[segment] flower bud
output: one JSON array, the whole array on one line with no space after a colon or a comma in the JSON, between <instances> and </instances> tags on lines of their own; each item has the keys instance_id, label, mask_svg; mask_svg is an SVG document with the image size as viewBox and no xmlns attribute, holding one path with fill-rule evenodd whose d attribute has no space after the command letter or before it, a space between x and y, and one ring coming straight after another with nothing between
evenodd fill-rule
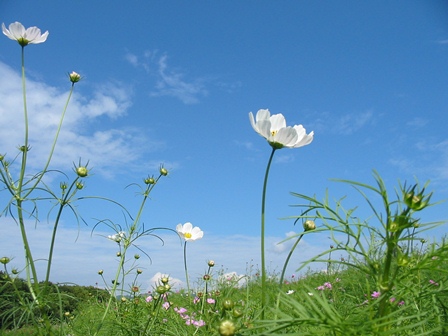
<instances>
[{"instance_id":1,"label":"flower bud","mask_svg":"<svg viewBox=\"0 0 448 336\"><path fill-rule=\"evenodd\" d=\"M208 281L212 278L211 277L209 274L205 274L203 277L203 280Z\"/></svg>"},{"instance_id":2,"label":"flower bud","mask_svg":"<svg viewBox=\"0 0 448 336\"><path fill-rule=\"evenodd\" d=\"M83 189L84 185L82 182L77 181L76 184L76 188L79 190Z\"/></svg>"},{"instance_id":3,"label":"flower bud","mask_svg":"<svg viewBox=\"0 0 448 336\"><path fill-rule=\"evenodd\" d=\"M10 258L6 257L2 257L1 259L0 257L0 263L5 265L9 263L11 261Z\"/></svg>"},{"instance_id":4,"label":"flower bud","mask_svg":"<svg viewBox=\"0 0 448 336\"><path fill-rule=\"evenodd\" d=\"M315 222L311 220L308 220L304 222L303 226L305 231L310 231L315 229L316 227Z\"/></svg>"},{"instance_id":5,"label":"flower bud","mask_svg":"<svg viewBox=\"0 0 448 336\"><path fill-rule=\"evenodd\" d=\"M141 274L142 272L142 270L141 269L137 269L136 273L137 271L137 274Z\"/></svg>"},{"instance_id":6,"label":"flower bud","mask_svg":"<svg viewBox=\"0 0 448 336\"><path fill-rule=\"evenodd\" d=\"M165 287L166 286L159 285L161 286L157 286L156 288L156 292L159 294L165 294L167 291Z\"/></svg>"},{"instance_id":7,"label":"flower bud","mask_svg":"<svg viewBox=\"0 0 448 336\"><path fill-rule=\"evenodd\" d=\"M121 301L124 302L128 301L127 300L127 298L125 297L121 297Z\"/></svg>"},{"instance_id":8,"label":"flower bud","mask_svg":"<svg viewBox=\"0 0 448 336\"><path fill-rule=\"evenodd\" d=\"M221 322L218 329L220 335L223 336L231 336L235 335L236 329L236 328L233 322L229 320L225 320Z\"/></svg>"},{"instance_id":9,"label":"flower bud","mask_svg":"<svg viewBox=\"0 0 448 336\"><path fill-rule=\"evenodd\" d=\"M1 155L0 153L0 161L3 161L4 159L4 155Z\"/></svg>"},{"instance_id":10,"label":"flower bud","mask_svg":"<svg viewBox=\"0 0 448 336\"><path fill-rule=\"evenodd\" d=\"M139 254L135 254L134 257L134 259L138 260L140 257L140 255Z\"/></svg>"},{"instance_id":11,"label":"flower bud","mask_svg":"<svg viewBox=\"0 0 448 336\"><path fill-rule=\"evenodd\" d=\"M165 284L164 286L166 291L169 291L171 288L172 287L168 284Z\"/></svg>"},{"instance_id":12,"label":"flower bud","mask_svg":"<svg viewBox=\"0 0 448 336\"><path fill-rule=\"evenodd\" d=\"M160 174L164 176L167 176L168 174L168 173L167 169L162 166L160 168Z\"/></svg>"},{"instance_id":13,"label":"flower bud","mask_svg":"<svg viewBox=\"0 0 448 336\"><path fill-rule=\"evenodd\" d=\"M233 309L234 305L234 303L232 299L225 299L222 304L224 309L226 310L230 310Z\"/></svg>"},{"instance_id":14,"label":"flower bud","mask_svg":"<svg viewBox=\"0 0 448 336\"><path fill-rule=\"evenodd\" d=\"M76 174L80 177L86 177L88 175L88 171L87 167L83 166L80 166L76 168Z\"/></svg>"},{"instance_id":15,"label":"flower bud","mask_svg":"<svg viewBox=\"0 0 448 336\"><path fill-rule=\"evenodd\" d=\"M209 268L210 267L214 267L215 265L215 261L213 260L209 260L208 263Z\"/></svg>"},{"instance_id":16,"label":"flower bud","mask_svg":"<svg viewBox=\"0 0 448 336\"><path fill-rule=\"evenodd\" d=\"M138 286L134 286L131 288L132 292L135 292L133 293L139 292L139 287Z\"/></svg>"},{"instance_id":17,"label":"flower bud","mask_svg":"<svg viewBox=\"0 0 448 336\"><path fill-rule=\"evenodd\" d=\"M155 179L153 177L149 177L145 179L144 182L145 184L150 185L148 184L153 184L155 183Z\"/></svg>"},{"instance_id":18,"label":"flower bud","mask_svg":"<svg viewBox=\"0 0 448 336\"><path fill-rule=\"evenodd\" d=\"M117 252L116 255L117 257L121 257L121 252Z\"/></svg>"},{"instance_id":19,"label":"flower bud","mask_svg":"<svg viewBox=\"0 0 448 336\"><path fill-rule=\"evenodd\" d=\"M77 73L75 71L71 71L73 72L69 74L69 79L73 84L79 82L81 80L81 76Z\"/></svg>"},{"instance_id":20,"label":"flower bud","mask_svg":"<svg viewBox=\"0 0 448 336\"><path fill-rule=\"evenodd\" d=\"M104 274L103 273L103 270L99 270L98 273L100 275Z\"/></svg>"},{"instance_id":21,"label":"flower bud","mask_svg":"<svg viewBox=\"0 0 448 336\"><path fill-rule=\"evenodd\" d=\"M68 187L66 182L61 182L60 185L61 190L66 190L67 188Z\"/></svg>"},{"instance_id":22,"label":"flower bud","mask_svg":"<svg viewBox=\"0 0 448 336\"><path fill-rule=\"evenodd\" d=\"M162 276L161 281L163 284L167 284L169 282L169 278L167 277L163 277Z\"/></svg>"},{"instance_id":23,"label":"flower bud","mask_svg":"<svg viewBox=\"0 0 448 336\"><path fill-rule=\"evenodd\" d=\"M14 268L11 270L12 274L16 275L20 272L15 268Z\"/></svg>"}]
</instances>

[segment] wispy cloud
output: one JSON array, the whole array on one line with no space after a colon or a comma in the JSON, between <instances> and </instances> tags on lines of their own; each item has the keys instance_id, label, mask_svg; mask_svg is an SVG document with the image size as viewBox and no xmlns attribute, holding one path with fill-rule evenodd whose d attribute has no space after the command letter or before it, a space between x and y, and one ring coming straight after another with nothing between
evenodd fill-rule
<instances>
[{"instance_id":1,"label":"wispy cloud","mask_svg":"<svg viewBox=\"0 0 448 336\"><path fill-rule=\"evenodd\" d=\"M368 125L374 122L374 116L373 111L369 110L364 112L354 113L349 113L338 115L332 113L326 112L321 113L311 112L309 114L314 116L313 120L307 128L309 128L315 131L320 133L327 132L336 133L339 135L350 135L357 132Z\"/></svg>"},{"instance_id":2,"label":"wispy cloud","mask_svg":"<svg viewBox=\"0 0 448 336\"><path fill-rule=\"evenodd\" d=\"M65 170L80 159L89 160L97 173L109 176L113 175L117 168L124 166L131 170L138 169L137 160L142 158L143 154L142 147L148 150L160 148L164 144L157 141L152 141L139 129L130 127L110 128L98 126L98 119L105 118L112 122L126 115L131 105L132 91L124 85L112 82L95 87L90 95L83 95L79 93L85 83L81 82L75 86L75 92L69 105L56 149L52 161L52 167ZM30 127L29 141L31 148L29 155L29 163L32 170L40 170L46 160L57 129L64 105L68 96L68 89L64 90L33 79L27 79L27 99L29 123ZM1 126L0 139L2 150L7 153L10 160L17 152L17 147L23 143L23 105L21 80L20 75L5 64L0 62L0 122ZM92 131L93 122L96 126L96 130ZM134 166L129 162L136 162Z\"/></svg>"},{"instance_id":3,"label":"wispy cloud","mask_svg":"<svg viewBox=\"0 0 448 336\"><path fill-rule=\"evenodd\" d=\"M156 80L155 87L151 90L150 95L154 97L166 96L170 96L180 100L185 104L194 104L199 102L201 97L204 97L208 95L208 91L205 86L205 79L201 78L187 79L185 73L177 69L170 67L168 63L168 57L166 53L161 55L156 51L152 52L148 51L142 56L138 56L129 52L125 55L125 59L132 65L135 67L142 68Z\"/></svg>"}]
</instances>

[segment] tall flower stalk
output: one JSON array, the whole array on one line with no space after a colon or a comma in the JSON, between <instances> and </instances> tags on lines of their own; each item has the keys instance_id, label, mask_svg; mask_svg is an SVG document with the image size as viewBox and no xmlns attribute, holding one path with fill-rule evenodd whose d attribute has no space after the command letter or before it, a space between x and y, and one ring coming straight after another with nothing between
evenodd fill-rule
<instances>
[{"instance_id":1,"label":"tall flower stalk","mask_svg":"<svg viewBox=\"0 0 448 336\"><path fill-rule=\"evenodd\" d=\"M276 150L283 148L298 148L309 144L313 141L314 132L307 134L305 129L302 125L286 126L286 120L282 114L271 115L268 109L260 109L254 119L252 112L249 113L249 119L254 130L263 137L264 137L272 148L272 151L268 161L263 186L261 212L261 286L262 290L261 299L261 318L264 319L264 312L266 304L266 275L265 252L265 219L266 197L268 178L271 164Z\"/></svg>"},{"instance_id":2,"label":"tall flower stalk","mask_svg":"<svg viewBox=\"0 0 448 336\"><path fill-rule=\"evenodd\" d=\"M184 256L184 266L186 278L188 295L190 295L190 288L188 272L187 261L187 255L186 250L187 242L197 240L202 238L204 233L203 232L199 227L195 227L190 223L188 222L184 224L179 224L176 226L176 230L181 239L184 239L184 248L183 252Z\"/></svg>"}]
</instances>

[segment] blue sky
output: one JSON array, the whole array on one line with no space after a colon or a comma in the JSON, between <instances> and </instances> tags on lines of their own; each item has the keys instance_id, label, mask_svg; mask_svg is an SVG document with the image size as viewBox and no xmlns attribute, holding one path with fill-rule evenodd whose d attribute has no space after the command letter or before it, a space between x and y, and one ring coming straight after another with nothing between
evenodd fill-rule
<instances>
[{"instance_id":1,"label":"blue sky","mask_svg":"<svg viewBox=\"0 0 448 336\"><path fill-rule=\"evenodd\" d=\"M295 192L323 197L327 188L334 199L347 195L347 208L361 204L357 193L347 185L331 182L330 177L373 183L372 170L378 171L392 191L399 181L430 180L435 200L447 199L448 141L446 129L448 70L448 5L442 1L281 1L111 1L105 6L99 2L1 1L0 21L8 25L15 21L51 32L46 43L26 47L26 63L31 124L31 168L37 171L42 166L69 88L66 74L77 70L84 78L76 87L52 167L69 172L79 159L89 160L93 175L86 180L85 194L106 196L121 202L135 212L139 201L134 189L125 187L157 172L161 163L171 172L154 190L143 217L146 227L173 227L188 220L205 231L204 239L188 245L191 276L202 275L208 259L213 259L226 270L244 274L248 263L259 264L259 232L261 189L270 147L250 126L248 112L267 107L273 113L284 113L288 124L301 124L316 135L312 144L298 149L282 149L276 153L269 180L267 203L267 231L270 268L279 269L289 248L275 244L291 233L301 231L291 220L279 219L300 214L291 205L300 202L289 194ZM61 227L53 280L92 284L99 280L96 273L99 268L113 270L115 245L100 236L89 236L96 219L117 215L105 205L79 204L90 227L83 227L76 243L77 229L72 217L66 216ZM0 134L1 152L14 154L16 146L22 142L21 125L20 46L2 35L0 39ZM141 261L147 280L158 271L183 280L182 247L175 236L163 233L166 244L162 247L156 240L143 243L154 262ZM17 229L9 218L0 218L2 243L0 253L14 258L19 268L21 249ZM328 247L331 242L325 234L306 237L294 255L290 273L306 258ZM34 234L37 253L45 256L47 222L43 220ZM440 205L428 211L427 220L447 219L446 206ZM58 188L60 176L55 175L47 181ZM430 236L436 238L447 232L443 226ZM361 205L359 217L370 216Z\"/></svg>"}]
</instances>

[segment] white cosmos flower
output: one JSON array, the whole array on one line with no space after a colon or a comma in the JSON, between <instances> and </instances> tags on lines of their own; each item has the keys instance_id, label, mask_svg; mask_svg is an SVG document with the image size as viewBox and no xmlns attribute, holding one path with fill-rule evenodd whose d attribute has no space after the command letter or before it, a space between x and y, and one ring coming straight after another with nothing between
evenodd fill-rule
<instances>
[{"instance_id":1,"label":"white cosmos flower","mask_svg":"<svg viewBox=\"0 0 448 336\"><path fill-rule=\"evenodd\" d=\"M184 241L192 241L197 240L202 238L204 233L203 232L199 227L193 227L193 225L189 222L188 222L184 224L179 224L176 226L176 230L180 237L184 239L186 240Z\"/></svg>"},{"instance_id":2,"label":"white cosmos flower","mask_svg":"<svg viewBox=\"0 0 448 336\"><path fill-rule=\"evenodd\" d=\"M295 148L304 146L309 144L313 141L314 132L307 134L305 129L302 125L286 126L286 120L282 114L275 114L271 116L269 110L265 109L260 109L257 113L255 120L251 111L249 114L250 122L255 131L266 139L270 145L276 149L279 149L284 147L291 148Z\"/></svg>"},{"instance_id":3,"label":"white cosmos flower","mask_svg":"<svg viewBox=\"0 0 448 336\"><path fill-rule=\"evenodd\" d=\"M43 34L41 34L41 30L36 27L31 27L26 29L20 22L15 22L9 25L9 29L8 30L3 22L2 25L2 30L4 35L13 40L16 40L21 46L25 46L29 44L36 44L45 42L49 34L48 30Z\"/></svg>"}]
</instances>

